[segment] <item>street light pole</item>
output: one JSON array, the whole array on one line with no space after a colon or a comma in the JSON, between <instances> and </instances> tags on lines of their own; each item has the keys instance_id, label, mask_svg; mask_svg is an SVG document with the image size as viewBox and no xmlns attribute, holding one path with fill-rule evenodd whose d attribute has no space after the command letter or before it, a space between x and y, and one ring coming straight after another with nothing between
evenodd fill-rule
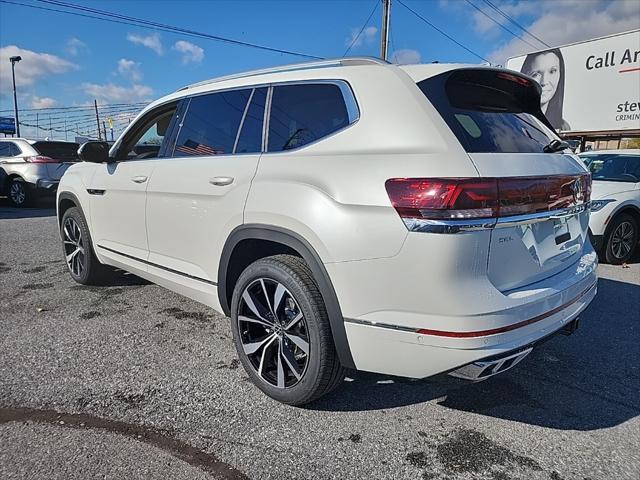
<instances>
[{"instance_id":1,"label":"street light pole","mask_svg":"<svg viewBox=\"0 0 640 480\"><path fill-rule=\"evenodd\" d=\"M21 56L11 56L10 60L12 67L13 91L14 101L15 121L16 133L19 138L20 136L20 127L18 113L17 96L16 92L15 71L15 63L16 63L22 60Z\"/></svg>"}]
</instances>

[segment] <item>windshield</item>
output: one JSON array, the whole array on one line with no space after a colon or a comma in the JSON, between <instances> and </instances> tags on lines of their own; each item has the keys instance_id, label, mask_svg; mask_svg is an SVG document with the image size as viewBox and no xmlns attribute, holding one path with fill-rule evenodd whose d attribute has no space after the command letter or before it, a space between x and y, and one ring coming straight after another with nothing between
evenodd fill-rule
<instances>
[{"instance_id":1,"label":"windshield","mask_svg":"<svg viewBox=\"0 0 640 480\"><path fill-rule=\"evenodd\" d=\"M608 154L583 155L581 157L592 173L592 179L597 180L631 182L640 182L640 155L622 155L613 153Z\"/></svg>"},{"instance_id":2,"label":"windshield","mask_svg":"<svg viewBox=\"0 0 640 480\"><path fill-rule=\"evenodd\" d=\"M75 162L80 161L77 152L79 147L78 143L68 142L42 141L40 142L33 142L32 147L40 154L62 162Z\"/></svg>"}]
</instances>

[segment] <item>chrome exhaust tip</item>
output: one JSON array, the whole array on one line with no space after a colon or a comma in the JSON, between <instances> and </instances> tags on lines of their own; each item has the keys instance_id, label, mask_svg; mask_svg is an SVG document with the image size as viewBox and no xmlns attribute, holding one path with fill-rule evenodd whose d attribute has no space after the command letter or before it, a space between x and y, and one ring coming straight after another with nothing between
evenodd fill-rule
<instances>
[{"instance_id":1,"label":"chrome exhaust tip","mask_svg":"<svg viewBox=\"0 0 640 480\"><path fill-rule=\"evenodd\" d=\"M507 371L516 365L526 357L533 349L533 346L523 350L514 353L508 353L504 356L500 357L496 357L486 360L477 361L459 368L449 373L451 376L471 381L481 381L500 373Z\"/></svg>"}]
</instances>

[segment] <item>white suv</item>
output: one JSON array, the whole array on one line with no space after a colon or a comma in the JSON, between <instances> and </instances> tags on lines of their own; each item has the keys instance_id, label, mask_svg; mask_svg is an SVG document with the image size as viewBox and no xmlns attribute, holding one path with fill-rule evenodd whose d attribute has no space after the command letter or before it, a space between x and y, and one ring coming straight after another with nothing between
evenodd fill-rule
<instances>
[{"instance_id":1,"label":"white suv","mask_svg":"<svg viewBox=\"0 0 640 480\"><path fill-rule=\"evenodd\" d=\"M590 176L582 162L564 149L539 108L540 87L527 76L495 68L443 64L398 66L365 57L283 67L215 79L186 87L149 105L109 150L102 143L86 143L79 151L85 162L71 167L63 177L58 192L58 215L66 258L72 277L80 283L101 283L108 265L124 269L205 304L231 317L233 336L241 362L254 383L269 396L289 404L305 404L335 388L348 368L421 379L444 372L472 380L486 379L515 365L542 339L560 330L573 331L579 314L595 296L597 258L587 237Z\"/></svg>"}]
</instances>

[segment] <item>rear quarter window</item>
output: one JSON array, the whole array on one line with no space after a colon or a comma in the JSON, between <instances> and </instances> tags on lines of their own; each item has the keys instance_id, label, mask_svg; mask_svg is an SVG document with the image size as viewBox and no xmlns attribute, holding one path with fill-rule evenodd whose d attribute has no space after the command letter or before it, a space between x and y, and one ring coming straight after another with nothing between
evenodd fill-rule
<instances>
[{"instance_id":1,"label":"rear quarter window","mask_svg":"<svg viewBox=\"0 0 640 480\"><path fill-rule=\"evenodd\" d=\"M283 151L301 147L331 134L349 125L350 121L347 106L340 87L334 84L310 84L306 84L276 86L273 91L268 132L268 152L274 152Z\"/></svg>"},{"instance_id":2,"label":"rear quarter window","mask_svg":"<svg viewBox=\"0 0 640 480\"><path fill-rule=\"evenodd\" d=\"M456 136L467 152L520 153L542 153L544 147L557 137L539 108L539 90L534 82L524 77L494 70L482 70L477 69L448 72L419 82L418 87L434 106Z\"/></svg>"}]
</instances>

